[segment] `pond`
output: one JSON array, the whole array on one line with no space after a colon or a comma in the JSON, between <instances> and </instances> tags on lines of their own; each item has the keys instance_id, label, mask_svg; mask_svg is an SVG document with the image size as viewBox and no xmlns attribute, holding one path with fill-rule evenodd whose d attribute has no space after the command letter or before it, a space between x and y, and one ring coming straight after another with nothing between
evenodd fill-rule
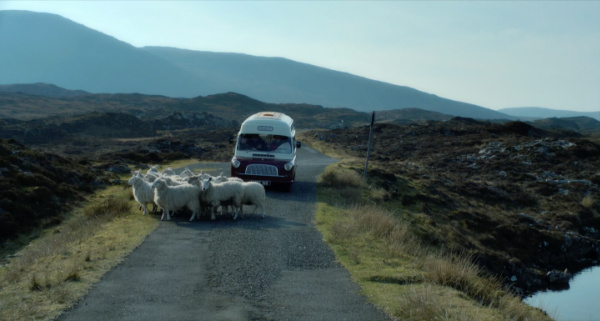
<instances>
[{"instance_id":1,"label":"pond","mask_svg":"<svg viewBox=\"0 0 600 321\"><path fill-rule=\"evenodd\" d=\"M569 289L560 291L549 291L539 292L530 297L526 298L524 302L535 307L541 308L558 321L591 321L600 320L600 265L578 273L569 283Z\"/></svg>"}]
</instances>

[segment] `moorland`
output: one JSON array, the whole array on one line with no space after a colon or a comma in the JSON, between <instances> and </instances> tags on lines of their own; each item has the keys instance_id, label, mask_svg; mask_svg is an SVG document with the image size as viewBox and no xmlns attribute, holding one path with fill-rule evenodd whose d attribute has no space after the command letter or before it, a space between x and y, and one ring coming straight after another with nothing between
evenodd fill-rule
<instances>
[{"instance_id":1,"label":"moorland","mask_svg":"<svg viewBox=\"0 0 600 321\"><path fill-rule=\"evenodd\" d=\"M411 109L405 109L377 114L368 173L368 201L387 209L409 224L411 233L430 246L468 254L474 262L522 295L548 287L565 287L571 275L583 268L598 264L600 244L600 202L596 201L600 179L600 150L597 121L588 118L552 119L533 122L476 120ZM0 224L4 256L23 245L15 241L18 237L61 222L65 210L99 188L122 183L118 176L133 169L180 159L227 162L232 155L229 140L245 117L260 110L275 110L285 112L294 118L303 140L314 147L348 161L345 166L362 175L367 150L369 114L346 109L297 104L268 104L234 93L184 99L132 94L117 95L62 92L37 84L47 90L44 94L13 92L0 94L0 195Z\"/></svg>"}]
</instances>

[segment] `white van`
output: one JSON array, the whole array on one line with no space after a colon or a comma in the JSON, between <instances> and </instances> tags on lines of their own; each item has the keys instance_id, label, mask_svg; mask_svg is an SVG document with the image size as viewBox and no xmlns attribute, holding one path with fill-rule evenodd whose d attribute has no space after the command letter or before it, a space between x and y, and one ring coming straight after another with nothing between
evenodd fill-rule
<instances>
[{"instance_id":1,"label":"white van","mask_svg":"<svg viewBox=\"0 0 600 321\"><path fill-rule=\"evenodd\" d=\"M266 186L275 185L282 185L288 191L295 179L296 163L296 149L301 147L300 142L295 141L295 131L293 118L278 112L259 112L247 118L242 124L236 140L234 155L231 161L231 176L240 178L246 181L256 181Z\"/></svg>"}]
</instances>

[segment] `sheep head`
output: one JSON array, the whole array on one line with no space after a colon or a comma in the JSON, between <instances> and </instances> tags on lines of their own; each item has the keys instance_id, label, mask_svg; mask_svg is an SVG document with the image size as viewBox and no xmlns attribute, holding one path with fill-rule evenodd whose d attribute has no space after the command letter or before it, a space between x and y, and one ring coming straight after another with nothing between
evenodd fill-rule
<instances>
[{"instance_id":1,"label":"sheep head","mask_svg":"<svg viewBox=\"0 0 600 321\"><path fill-rule=\"evenodd\" d=\"M134 185L137 179L141 179L142 178L141 173L141 169L137 171L131 171L132 175L128 182L129 185Z\"/></svg>"},{"instance_id":2,"label":"sheep head","mask_svg":"<svg viewBox=\"0 0 600 321\"><path fill-rule=\"evenodd\" d=\"M166 180L165 182L164 179L160 178L158 179L152 183L151 188L156 189L160 189L162 187L167 186Z\"/></svg>"},{"instance_id":3,"label":"sheep head","mask_svg":"<svg viewBox=\"0 0 600 321\"><path fill-rule=\"evenodd\" d=\"M201 191L207 191L210 187L210 183L212 179L212 177L211 177L207 179L202 179L201 182Z\"/></svg>"}]
</instances>

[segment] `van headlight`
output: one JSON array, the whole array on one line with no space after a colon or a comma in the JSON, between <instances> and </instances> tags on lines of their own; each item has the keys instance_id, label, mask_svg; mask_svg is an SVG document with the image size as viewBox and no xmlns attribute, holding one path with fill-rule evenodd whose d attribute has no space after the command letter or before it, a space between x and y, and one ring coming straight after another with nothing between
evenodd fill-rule
<instances>
[{"instance_id":1,"label":"van headlight","mask_svg":"<svg viewBox=\"0 0 600 321\"><path fill-rule=\"evenodd\" d=\"M292 169L294 165L294 162L292 161L293 162L289 162L284 165L284 169L287 171L293 170Z\"/></svg>"},{"instance_id":2,"label":"van headlight","mask_svg":"<svg viewBox=\"0 0 600 321\"><path fill-rule=\"evenodd\" d=\"M232 166L235 168L239 168L240 164L241 164L239 160L237 160L234 156L231 161Z\"/></svg>"}]
</instances>

